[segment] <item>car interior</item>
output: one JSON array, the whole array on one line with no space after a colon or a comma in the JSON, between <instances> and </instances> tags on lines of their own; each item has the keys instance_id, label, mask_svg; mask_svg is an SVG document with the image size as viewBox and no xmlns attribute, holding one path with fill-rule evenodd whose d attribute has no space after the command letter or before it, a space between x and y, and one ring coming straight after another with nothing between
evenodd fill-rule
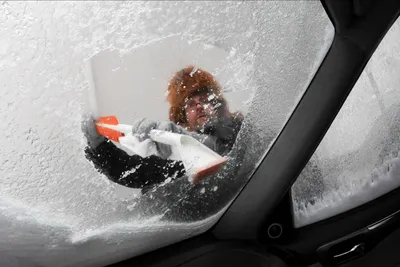
<instances>
[{"instance_id":1,"label":"car interior","mask_svg":"<svg viewBox=\"0 0 400 267\"><path fill-rule=\"evenodd\" d=\"M302 98L273 145L254 174L214 226L209 231L188 239L112 265L116 267L121 266L165 267L228 266L232 267L247 266L321 266L325 267L344 266L400 266L400 257L397 252L400 245L400 192L399 188L363 205L327 219L298 228L293 227L293 214L291 196L291 187L311 157L328 130L372 55L400 13L400 1L386 0L320 0L335 29L335 35L332 45Z\"/></svg>"}]
</instances>

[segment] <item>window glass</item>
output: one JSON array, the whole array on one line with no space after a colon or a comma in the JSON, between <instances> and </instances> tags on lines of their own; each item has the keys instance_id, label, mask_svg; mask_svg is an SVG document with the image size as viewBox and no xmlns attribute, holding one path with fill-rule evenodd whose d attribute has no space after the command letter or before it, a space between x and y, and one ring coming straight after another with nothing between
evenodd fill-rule
<instances>
[{"instance_id":1,"label":"window glass","mask_svg":"<svg viewBox=\"0 0 400 267\"><path fill-rule=\"evenodd\" d=\"M212 226L252 174L288 118L316 71L331 44L334 30L320 3L315 1L187 2L156 1L108 2L11 2L0 4L1 27L5 31L0 37L1 130L4 136L0 139L0 246L4 249L0 261L1 266L68 266L103 265L148 251L204 232ZM112 115L116 116L123 129L130 129L122 136L101 136L92 119ZM200 164L201 169L216 170L195 185L197 169L185 162L201 152L206 156L188 163ZM151 128L173 131L171 135L154 135ZM175 145L178 141L188 149L183 152ZM194 154L192 144L198 147ZM186 67L181 76L178 71Z\"/></svg>"},{"instance_id":2,"label":"window glass","mask_svg":"<svg viewBox=\"0 0 400 267\"><path fill-rule=\"evenodd\" d=\"M397 73L400 68L400 46L398 41L400 37L400 21L397 20L382 41L367 65L339 113L308 164L302 172L292 189L294 212L294 221L297 228L341 213L372 200L400 186L399 174L400 162L398 156L400 140L399 124L400 114L400 81Z\"/></svg>"}]
</instances>

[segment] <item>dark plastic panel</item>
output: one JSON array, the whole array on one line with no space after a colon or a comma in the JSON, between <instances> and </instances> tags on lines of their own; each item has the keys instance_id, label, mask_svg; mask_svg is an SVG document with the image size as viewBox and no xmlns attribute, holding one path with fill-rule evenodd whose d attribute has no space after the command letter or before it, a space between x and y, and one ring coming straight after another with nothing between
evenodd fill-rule
<instances>
[{"instance_id":1,"label":"dark plastic panel","mask_svg":"<svg viewBox=\"0 0 400 267\"><path fill-rule=\"evenodd\" d=\"M298 105L281 134L256 172L215 227L213 232L216 237L223 239L255 239L259 234L267 217L281 200L313 153L334 119L372 54L390 27L397 18L400 11L400 1L381 0L375 2L369 15L359 20L352 20L351 24L341 33L337 33L331 48L304 96ZM336 231L333 224L330 232L333 236ZM332 1L324 1L327 6Z\"/></svg>"}]
</instances>

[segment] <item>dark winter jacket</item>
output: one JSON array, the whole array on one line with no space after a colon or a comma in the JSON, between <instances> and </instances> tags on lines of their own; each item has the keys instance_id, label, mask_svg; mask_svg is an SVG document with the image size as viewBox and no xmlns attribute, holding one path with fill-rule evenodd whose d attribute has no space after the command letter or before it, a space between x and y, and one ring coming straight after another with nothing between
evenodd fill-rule
<instances>
[{"instance_id":1,"label":"dark winter jacket","mask_svg":"<svg viewBox=\"0 0 400 267\"><path fill-rule=\"evenodd\" d=\"M154 155L144 158L137 155L129 156L126 152L116 147L111 141L105 141L94 149L87 147L85 150L86 157L93 162L97 169L108 177L112 181L124 186L134 188L142 188L142 194L160 184L169 178L178 179L185 175L185 170L182 161L167 160ZM205 128L202 134L210 135L216 138L217 153L221 155L225 155L229 152L233 145L242 123L243 117L232 117L232 118L219 121L217 124Z\"/></svg>"},{"instance_id":2,"label":"dark winter jacket","mask_svg":"<svg viewBox=\"0 0 400 267\"><path fill-rule=\"evenodd\" d=\"M203 133L211 135L217 139L217 151L220 155L227 156L229 159L225 167L217 174L210 177L195 185L188 182L182 162L162 159L156 156L144 158L137 156L130 156L110 142L104 142L94 150L86 148L86 155L95 165L104 174L111 180L119 184L129 187L142 189L143 195L135 200L135 214L141 218L162 215L162 220L182 222L192 222L202 220L216 214L228 205L245 184L255 170L277 133L269 129L257 130L255 125L244 122L242 116L221 122L215 126L206 128ZM319 183L323 180L318 167L315 167L318 172L315 176ZM166 182L167 178L171 178L172 182Z\"/></svg>"}]
</instances>

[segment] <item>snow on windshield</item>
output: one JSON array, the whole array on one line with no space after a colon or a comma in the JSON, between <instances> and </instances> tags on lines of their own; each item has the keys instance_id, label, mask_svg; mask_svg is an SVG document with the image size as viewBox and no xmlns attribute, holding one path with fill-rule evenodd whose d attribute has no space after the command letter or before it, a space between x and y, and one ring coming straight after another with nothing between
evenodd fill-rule
<instances>
[{"instance_id":1,"label":"snow on windshield","mask_svg":"<svg viewBox=\"0 0 400 267\"><path fill-rule=\"evenodd\" d=\"M294 201L294 222L296 227L304 226L336 215L354 208L383 195L400 186L399 130L400 108L400 82L397 71L400 67L400 47L398 42L400 35L400 20L397 20L382 41L367 65L335 120L310 161L297 180L292 189Z\"/></svg>"},{"instance_id":2,"label":"snow on windshield","mask_svg":"<svg viewBox=\"0 0 400 267\"><path fill-rule=\"evenodd\" d=\"M1 27L5 31L0 37L0 81L2 92L0 107L2 121L0 128L3 133L0 154L0 264L7 266L62 266L93 266L104 265L160 247L203 232L211 227L266 153L269 145L284 124L330 46L333 34L333 28L319 2L312 1L298 2L158 2L1 2L0 7ZM202 207L191 223L161 221L163 214L174 208L163 203L170 196L168 181L160 186L161 200L149 194L144 197L136 190L131 190L107 179L106 175L99 173L85 157L86 141L81 130L81 123L88 106L87 92L95 82L87 70L87 64L106 51L115 51L124 54L171 40L176 40L177 36L187 45L194 44L205 50L217 47L219 52L209 66L210 70L219 78L233 107L247 113L243 129L239 134L236 152L245 147L247 152L242 162L230 162L232 168L238 168L241 179L230 187L220 187L218 179L233 177L228 171L205 183L197 186L189 197L200 200ZM189 184L183 184L176 195L184 203ZM258 137L256 143L244 142L249 135ZM176 213L179 217L189 216L182 210ZM118 67L109 65L113 71L118 72ZM185 65L197 62L180 62ZM121 113L128 121L130 116ZM119 108L114 101L113 108Z\"/></svg>"}]
</instances>

